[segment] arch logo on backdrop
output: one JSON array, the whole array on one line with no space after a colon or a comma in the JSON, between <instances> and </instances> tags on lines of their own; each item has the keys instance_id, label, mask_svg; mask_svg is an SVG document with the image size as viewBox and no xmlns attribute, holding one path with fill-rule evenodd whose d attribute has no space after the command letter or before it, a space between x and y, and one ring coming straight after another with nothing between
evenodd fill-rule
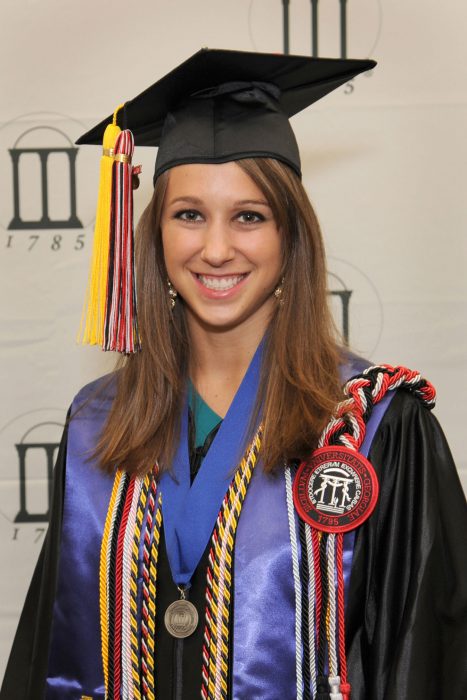
<instances>
[{"instance_id":1,"label":"arch logo on backdrop","mask_svg":"<svg viewBox=\"0 0 467 700\"><path fill-rule=\"evenodd\" d=\"M0 126L0 185L2 193L0 204L0 226L4 231L3 248L28 253L43 251L70 254L82 251L91 240L95 209L98 174L98 167L95 149L79 149L74 146L74 139L87 127L67 116L51 113L31 113L12 120Z\"/></svg>"},{"instance_id":2,"label":"arch logo on backdrop","mask_svg":"<svg viewBox=\"0 0 467 700\"><path fill-rule=\"evenodd\" d=\"M328 256L328 292L335 323L345 345L358 354L370 359L377 349L382 334L384 320L382 303L376 286L367 274L350 262L334 257Z\"/></svg>"},{"instance_id":3,"label":"arch logo on backdrop","mask_svg":"<svg viewBox=\"0 0 467 700\"><path fill-rule=\"evenodd\" d=\"M252 47L257 51L271 51L271 37L278 41L282 33L283 52L294 54L308 54L316 57L365 58L374 56L382 32L383 20L382 0L330 0L323 2L316 0L298 0L294 2L275 0L250 0L248 15L248 28ZM351 94L356 87L353 79L342 88L344 93ZM372 71L368 71L363 77L372 75Z\"/></svg>"},{"instance_id":4,"label":"arch logo on backdrop","mask_svg":"<svg viewBox=\"0 0 467 700\"><path fill-rule=\"evenodd\" d=\"M44 533L51 505L53 468L56 461L62 432L64 425L64 411L59 409L45 408L26 412L11 419L7 424L0 428L0 460L2 467L2 487L0 493L0 513L11 526L10 539L21 541L25 530L30 531L28 524L34 524L36 533Z\"/></svg>"}]
</instances>

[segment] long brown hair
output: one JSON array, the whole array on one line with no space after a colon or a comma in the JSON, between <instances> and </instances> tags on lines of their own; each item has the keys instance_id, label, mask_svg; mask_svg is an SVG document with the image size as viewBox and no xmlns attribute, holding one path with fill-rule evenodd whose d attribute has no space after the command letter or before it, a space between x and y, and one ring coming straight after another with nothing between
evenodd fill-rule
<instances>
[{"instance_id":1,"label":"long brown hair","mask_svg":"<svg viewBox=\"0 0 467 700\"><path fill-rule=\"evenodd\" d=\"M238 165L248 174L263 193L272 209L276 222L284 237L283 281L281 298L270 321L263 363L261 387L257 405L261 405L264 430L262 457L265 470L272 471L286 460L304 457L316 447L318 438L340 396L340 385L338 371L339 354L327 301L325 255L319 224L300 180L289 167L274 159L253 158L238 160ZM105 470L112 471L116 464L123 465L128 472L147 472L157 460L161 469L169 469L178 439L182 401L186 386L190 346L182 299L170 309L160 223L168 175L164 173L157 179L152 200L142 215L136 234L136 250L138 310L143 347L141 352L121 360L118 368L116 396L96 449L96 455Z\"/></svg>"}]
</instances>

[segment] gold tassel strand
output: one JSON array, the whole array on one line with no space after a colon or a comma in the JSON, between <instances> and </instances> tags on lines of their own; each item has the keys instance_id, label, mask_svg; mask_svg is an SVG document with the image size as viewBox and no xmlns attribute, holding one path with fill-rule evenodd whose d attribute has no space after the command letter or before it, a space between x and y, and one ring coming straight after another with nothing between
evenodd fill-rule
<instances>
[{"instance_id":1,"label":"gold tassel strand","mask_svg":"<svg viewBox=\"0 0 467 700\"><path fill-rule=\"evenodd\" d=\"M102 345L104 338L104 325L108 275L112 188L112 180L115 145L121 130L116 121L118 112L124 105L120 105L114 112L112 123L107 126L103 138L103 151L100 164L100 173L99 190L91 262L85 303L83 309L78 339L81 344Z\"/></svg>"}]
</instances>

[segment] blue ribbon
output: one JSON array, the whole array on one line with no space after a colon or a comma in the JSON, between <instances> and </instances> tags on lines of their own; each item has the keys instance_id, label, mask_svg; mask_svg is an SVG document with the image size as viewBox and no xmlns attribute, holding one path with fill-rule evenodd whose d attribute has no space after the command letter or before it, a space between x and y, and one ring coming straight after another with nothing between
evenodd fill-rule
<instances>
[{"instance_id":1,"label":"blue ribbon","mask_svg":"<svg viewBox=\"0 0 467 700\"><path fill-rule=\"evenodd\" d=\"M190 481L188 438L188 405L183 408L179 447L175 456L171 473L164 472L160 481L166 548L173 579L178 587L187 587L210 539L221 505L235 470L243 454L259 385L263 343L258 347L231 405L192 485Z\"/></svg>"}]
</instances>

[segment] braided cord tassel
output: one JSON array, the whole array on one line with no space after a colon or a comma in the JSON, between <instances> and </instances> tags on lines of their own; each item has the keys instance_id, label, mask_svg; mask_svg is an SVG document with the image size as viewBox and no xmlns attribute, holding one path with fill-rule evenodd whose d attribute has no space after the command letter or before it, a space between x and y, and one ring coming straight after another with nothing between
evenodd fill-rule
<instances>
[{"instance_id":1,"label":"braided cord tassel","mask_svg":"<svg viewBox=\"0 0 467 700\"><path fill-rule=\"evenodd\" d=\"M101 647L103 668L105 685L106 691L108 687L108 675L109 625L108 627L109 613L108 580L109 554L109 544L111 540L111 533L115 519L116 512L115 507L116 502L118 502L123 484L123 472L118 470L115 477L104 527L100 556L99 581L100 618L101 636Z\"/></svg>"},{"instance_id":2,"label":"braided cord tassel","mask_svg":"<svg viewBox=\"0 0 467 700\"><path fill-rule=\"evenodd\" d=\"M156 470L144 477L131 476L119 470L116 474L105 525L101 550L100 573L100 599L102 638L102 652L106 693L106 700L155 700L154 663L156 572L161 523L161 496L156 504ZM143 546L141 601L141 616L139 610L138 587L140 547L142 542Z\"/></svg>"},{"instance_id":3,"label":"braided cord tassel","mask_svg":"<svg viewBox=\"0 0 467 700\"><path fill-rule=\"evenodd\" d=\"M425 379L417 372L401 366L381 365L367 368L364 372L349 380L344 387L345 400L338 404L335 414L324 430L319 441L319 447L324 447L330 445L343 445L355 450L359 449L365 437L366 425L372 413L374 404L379 402L387 392L402 388L411 392L431 410L435 404L436 393L432 384Z\"/></svg>"},{"instance_id":4,"label":"braided cord tassel","mask_svg":"<svg viewBox=\"0 0 467 700\"><path fill-rule=\"evenodd\" d=\"M329 696L330 700L344 700L340 691L341 678L338 673L337 638L338 631L337 628L338 623L337 620L338 613L336 603L336 583L335 579L336 567L336 541L340 534L329 534L328 539L327 570L329 598L329 604L327 618L327 633L329 653L329 674L328 678L329 688ZM344 589L342 584L341 592L343 595ZM339 592L339 578L337 583Z\"/></svg>"},{"instance_id":5,"label":"braided cord tassel","mask_svg":"<svg viewBox=\"0 0 467 700\"><path fill-rule=\"evenodd\" d=\"M229 639L233 552L236 531L241 510L249 483L255 466L260 448L262 431L260 427L232 480L217 519L212 538L207 575L205 624L204 637L201 696L205 700L226 700L228 693Z\"/></svg>"},{"instance_id":6,"label":"braided cord tassel","mask_svg":"<svg viewBox=\"0 0 467 700\"><path fill-rule=\"evenodd\" d=\"M335 576L335 541L336 537L333 533L328 535L327 552L328 604L328 609L326 619L327 637L329 652L329 672L330 676L337 676L337 660L336 613L336 601Z\"/></svg>"},{"instance_id":7,"label":"braided cord tassel","mask_svg":"<svg viewBox=\"0 0 467 700\"><path fill-rule=\"evenodd\" d=\"M162 518L162 499L160 494L156 501L157 493L155 475L151 482L149 493L149 500L146 518L146 524L143 539L142 590L141 646L142 668L142 694L143 700L155 700L155 676L154 657L155 651L154 642L155 638L157 566Z\"/></svg>"},{"instance_id":8,"label":"braided cord tassel","mask_svg":"<svg viewBox=\"0 0 467 700\"><path fill-rule=\"evenodd\" d=\"M109 700L114 700L116 693L116 683L115 668L116 658L120 656L120 649L116 639L117 628L116 623L119 616L119 607L121 600L118 595L117 568L117 563L121 523L123 518L130 481L129 475L125 473L122 480L122 488L119 501L116 503L114 524L109 541L108 590L108 594L109 604L108 608L109 614L108 622L109 626L108 667L109 672L107 693ZM117 676L117 687L119 692L118 681Z\"/></svg>"},{"instance_id":9,"label":"braided cord tassel","mask_svg":"<svg viewBox=\"0 0 467 700\"><path fill-rule=\"evenodd\" d=\"M154 697L154 687L153 654L150 659L148 639L149 635L149 613L148 609L149 585L149 566L151 543L151 536L153 527L155 503L156 486L154 480L148 475L145 485L146 505L146 511L142 536L143 550L141 566L141 577L142 581L141 592L141 647L140 651L141 657L141 692L142 698Z\"/></svg>"},{"instance_id":10,"label":"braided cord tassel","mask_svg":"<svg viewBox=\"0 0 467 700\"><path fill-rule=\"evenodd\" d=\"M308 594L309 598L308 605L308 628L309 650L309 663L312 699L316 692L316 653L315 628L315 608L316 582L314 552L312 537L312 529L308 523L305 523L305 529L306 547L309 565L309 587Z\"/></svg>"},{"instance_id":11,"label":"braided cord tassel","mask_svg":"<svg viewBox=\"0 0 467 700\"><path fill-rule=\"evenodd\" d=\"M302 700L303 696L303 679L302 656L302 636L301 632L302 624L302 595L299 568L299 560L295 519L295 513L293 505L292 484L292 480L290 467L286 466L285 471L286 493L286 498L290 540L291 544L292 564L295 598L295 619L296 681L297 700Z\"/></svg>"},{"instance_id":12,"label":"braided cord tassel","mask_svg":"<svg viewBox=\"0 0 467 700\"><path fill-rule=\"evenodd\" d=\"M343 558L344 542L344 537L342 533L336 534L336 559L337 581L337 602L338 624L338 639L340 667L340 677L336 676L339 680L340 689L342 696L342 700L350 697L350 686L347 680L347 663L345 645L345 611L344 588Z\"/></svg>"},{"instance_id":13,"label":"braided cord tassel","mask_svg":"<svg viewBox=\"0 0 467 700\"><path fill-rule=\"evenodd\" d=\"M130 596L131 562L132 546L135 522L138 505L141 498L144 484L144 480L140 477L136 477L132 500L126 528L124 536L122 570L122 624L121 657L122 695L129 700L133 700L132 674L131 674L130 609L129 604Z\"/></svg>"},{"instance_id":14,"label":"braided cord tassel","mask_svg":"<svg viewBox=\"0 0 467 700\"><path fill-rule=\"evenodd\" d=\"M133 686L133 693L135 700L141 700L142 696L141 687L141 666L139 636L138 597L139 551L144 514L146 507L146 503L149 486L149 474L145 480L143 487L143 496L139 502L136 515L131 556L130 598L129 602L130 616L130 647L131 671Z\"/></svg>"},{"instance_id":15,"label":"braided cord tassel","mask_svg":"<svg viewBox=\"0 0 467 700\"><path fill-rule=\"evenodd\" d=\"M117 541L115 568L115 604L114 627L114 640L113 644L114 652L114 700L120 700L122 687L122 626L124 601L123 594L123 557L125 537L129 516L133 500L135 485L135 479L133 477L128 479L128 484Z\"/></svg>"},{"instance_id":16,"label":"braided cord tassel","mask_svg":"<svg viewBox=\"0 0 467 700\"><path fill-rule=\"evenodd\" d=\"M149 607L151 624L150 625L150 637L152 634L152 650L154 654L155 623L156 615L156 591L157 569L157 565L161 531L162 519L162 497L159 496L156 513L153 540L151 551L150 564L150 581L149 586L150 596Z\"/></svg>"},{"instance_id":17,"label":"braided cord tassel","mask_svg":"<svg viewBox=\"0 0 467 700\"><path fill-rule=\"evenodd\" d=\"M304 521L299 518L298 523L301 552L300 569L300 577L302 596L302 608L301 612L302 618L303 662L302 661L304 686L303 689L303 700L313 700L311 694L311 686L312 676L310 663L311 645L310 632L314 635L314 628L309 624L310 618L310 603L313 607L313 601L309 598L310 578L310 562L306 536L306 525ZM293 497L292 499L292 508L293 506Z\"/></svg>"},{"instance_id":18,"label":"braided cord tassel","mask_svg":"<svg viewBox=\"0 0 467 700\"><path fill-rule=\"evenodd\" d=\"M316 695L316 700L329 700L329 687L328 678L325 673L326 667L327 635L328 606L329 602L329 582L327 572L328 533L321 533L319 545L319 565L321 585L321 602L319 620L318 649L318 673L316 681L317 690Z\"/></svg>"}]
</instances>

